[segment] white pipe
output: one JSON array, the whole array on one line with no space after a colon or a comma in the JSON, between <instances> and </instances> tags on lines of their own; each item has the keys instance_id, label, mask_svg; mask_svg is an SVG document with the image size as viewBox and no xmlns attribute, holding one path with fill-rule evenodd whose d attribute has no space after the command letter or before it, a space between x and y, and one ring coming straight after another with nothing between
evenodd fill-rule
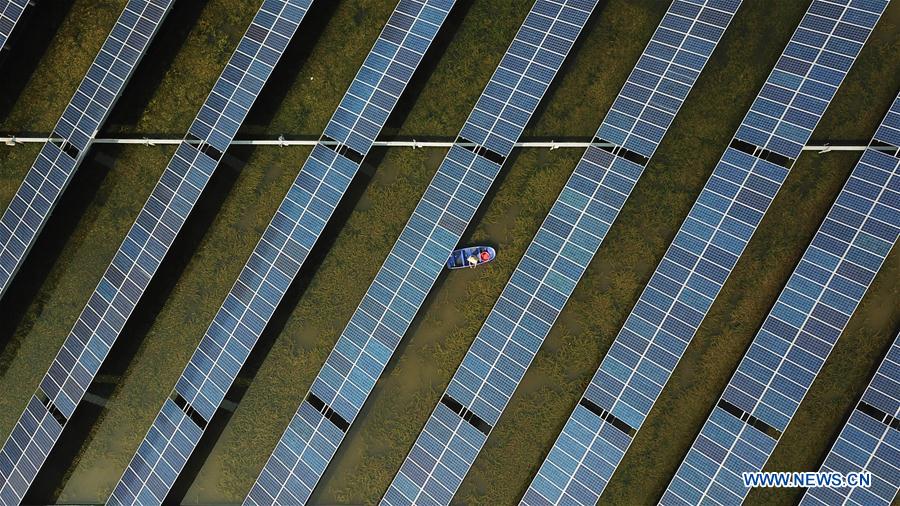
<instances>
[{"instance_id":1,"label":"white pipe","mask_svg":"<svg viewBox=\"0 0 900 506\"><path fill-rule=\"evenodd\" d=\"M515 148L541 148L553 150L563 148L579 148L583 149L593 145L600 147L611 147L613 144L583 142L530 141L515 143ZM184 139L112 138L97 138L90 143L95 144L145 145L149 146L162 145L179 145ZM276 139L240 140L231 141L233 145L278 146L282 147L297 146L313 146L321 141L315 140L288 140L280 137ZM407 141L375 141L373 145L377 147L408 147L413 149L422 148L450 148L455 144L451 141L418 141L414 139ZM823 153L841 151L863 151L869 146L863 145L833 145L827 143L823 145L807 145L802 150ZM45 143L49 141L61 142L62 139L43 137L28 137L6 136L0 138L0 142L8 146L32 143ZM893 150L889 147L875 147L872 149ZM322 141L322 145L337 144L334 142ZM200 141L188 141L196 144Z\"/></svg>"}]
</instances>

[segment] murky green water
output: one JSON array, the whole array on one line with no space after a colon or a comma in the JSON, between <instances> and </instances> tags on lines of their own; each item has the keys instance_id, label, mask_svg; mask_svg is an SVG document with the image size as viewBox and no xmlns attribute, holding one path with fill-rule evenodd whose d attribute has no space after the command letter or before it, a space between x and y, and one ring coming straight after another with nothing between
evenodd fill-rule
<instances>
[{"instance_id":1,"label":"murky green water","mask_svg":"<svg viewBox=\"0 0 900 506\"><path fill-rule=\"evenodd\" d=\"M746 4L534 363L456 498L468 504L508 504L517 500L618 329L806 4L765 0ZM65 436L74 453L67 471L37 493L41 500L100 503L107 497L306 156L305 148L261 148L229 152L234 158L204 196L179 254L167 259L159 285L142 305L103 372L109 381L98 387L110 401L85 430ZM445 150L375 150L320 252L310 262L241 377L240 402L182 486L185 504L237 503L243 498L442 158ZM466 241L495 245L500 256L490 266L443 275L317 490L313 502L351 504L378 501L580 154L560 151L524 151L514 159ZM855 160L856 155L804 155L782 192L609 488L606 497L624 505L654 502L753 334ZM170 148L103 149L82 171L99 171L75 181L69 192L83 196L59 208L70 217L47 229L59 239L34 253L36 287L18 287L22 300L0 302L0 438L4 439L170 156ZM247 135L313 135L321 129L395 3L391 0L346 0L323 9L308 48L295 48L249 120ZM185 25L172 30L171 61L140 69L156 77L138 78L113 116L112 132L181 134L201 102L258 2L213 0L184 7ZM603 7L526 135L543 138L590 137L668 4L654 0L612 0ZM454 135L531 3L520 0L467 0L435 66L412 85L415 97L389 126L390 133L417 137ZM860 391L898 323L900 254L894 252L783 440L772 465L814 468L844 418L844 410ZM125 0L75 0L27 70L27 81L0 117L0 127L12 131L48 132ZM816 139L866 140L900 84L900 6L892 5L816 133ZM5 206L37 152L35 147L0 147L0 206ZM749 503L787 503L792 494L751 495ZM0 63L0 70L14 76L18 68ZM347 38L348 26L360 32Z\"/></svg>"}]
</instances>

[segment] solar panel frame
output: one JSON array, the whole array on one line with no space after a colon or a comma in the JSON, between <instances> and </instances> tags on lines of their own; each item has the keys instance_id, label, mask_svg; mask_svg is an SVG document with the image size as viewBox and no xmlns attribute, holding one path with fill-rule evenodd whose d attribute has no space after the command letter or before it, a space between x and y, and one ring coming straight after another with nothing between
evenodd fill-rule
<instances>
[{"instance_id":1,"label":"solar panel frame","mask_svg":"<svg viewBox=\"0 0 900 506\"><path fill-rule=\"evenodd\" d=\"M21 18L26 8L31 4L31 0L4 0L0 6L0 50L4 49L9 38L16 25Z\"/></svg>"},{"instance_id":2,"label":"solar panel frame","mask_svg":"<svg viewBox=\"0 0 900 506\"><path fill-rule=\"evenodd\" d=\"M326 127L324 132L225 299L182 374L112 493L111 502L127 502L122 499L141 496L144 487L153 486L157 497L168 492L233 383L266 324L287 290L371 147L453 6L456 0L400 0ZM173 421L173 409L184 415ZM188 432L192 437L174 437L180 432Z\"/></svg>"},{"instance_id":3,"label":"solar panel frame","mask_svg":"<svg viewBox=\"0 0 900 506\"><path fill-rule=\"evenodd\" d=\"M79 403L175 238L253 102L313 0L264 0L260 8L186 134L122 243L29 403L0 452L0 462L12 462L10 472L24 479L8 480L0 493L0 498L8 491L20 501ZM52 426L49 438L28 431L33 418ZM43 410L36 415L28 413L36 406Z\"/></svg>"},{"instance_id":4,"label":"solar panel frame","mask_svg":"<svg viewBox=\"0 0 900 506\"><path fill-rule=\"evenodd\" d=\"M51 135L52 140L44 144L35 161L0 219L0 299L2 297L40 233L95 136L119 97L171 7L173 0L129 0L58 121Z\"/></svg>"},{"instance_id":5,"label":"solar panel frame","mask_svg":"<svg viewBox=\"0 0 900 506\"><path fill-rule=\"evenodd\" d=\"M536 234L432 414L384 496L382 504L449 503L561 311L674 118L738 8L740 1L679 2L672 2L597 132L596 139L615 139L615 148L588 148ZM700 38L701 30L715 39Z\"/></svg>"},{"instance_id":6,"label":"solar panel frame","mask_svg":"<svg viewBox=\"0 0 900 506\"><path fill-rule=\"evenodd\" d=\"M809 39L809 19L821 6L813 2L782 54L658 266L523 497L522 504L543 504L564 501L592 504L598 500L721 289L800 152L793 144L786 143L781 131L793 129L797 117L803 117L805 134L792 140L804 146L850 65L829 75L834 84L815 98L824 104L813 112L802 112L794 98L806 96L799 91L780 95L781 105L769 98L777 84L792 81L793 90L802 90L814 66L807 65L803 79L789 77L800 61L790 56L799 39ZM763 117L771 133L766 137L759 135ZM818 43L824 48L830 41L826 38Z\"/></svg>"},{"instance_id":7,"label":"solar panel frame","mask_svg":"<svg viewBox=\"0 0 900 506\"><path fill-rule=\"evenodd\" d=\"M721 503L741 503L748 492L739 473L761 471L852 315L900 234L900 157L872 148L873 142L860 159L772 308L661 499L661 504L682 504L710 498ZM900 120L900 99L898 95L885 119L885 123ZM875 139L886 129L880 126Z\"/></svg>"},{"instance_id":8,"label":"solar panel frame","mask_svg":"<svg viewBox=\"0 0 900 506\"><path fill-rule=\"evenodd\" d=\"M537 0L461 130L457 142L449 151L381 268L281 438L246 499L246 504L278 502L304 503L308 498L402 337L507 157L596 4L595 0Z\"/></svg>"},{"instance_id":9,"label":"solar panel frame","mask_svg":"<svg viewBox=\"0 0 900 506\"><path fill-rule=\"evenodd\" d=\"M870 472L872 477L872 486L834 488L828 487L808 488L800 502L800 506L861 504L889 506L895 500L900 489L900 462L897 458L897 453L900 449L900 334L898 334L851 414L820 468L820 472L838 472L844 475L853 472Z\"/></svg>"}]
</instances>

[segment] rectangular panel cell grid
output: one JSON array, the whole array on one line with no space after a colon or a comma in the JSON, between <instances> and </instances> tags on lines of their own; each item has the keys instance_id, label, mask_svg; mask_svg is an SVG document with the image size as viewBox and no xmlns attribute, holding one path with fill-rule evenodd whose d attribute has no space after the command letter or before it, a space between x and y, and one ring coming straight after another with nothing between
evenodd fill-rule
<instances>
[{"instance_id":1,"label":"rectangular panel cell grid","mask_svg":"<svg viewBox=\"0 0 900 506\"><path fill-rule=\"evenodd\" d=\"M326 128L325 136L341 145L316 145L202 339L176 385L112 494L112 502L128 502L133 497L140 501L144 488L153 487L155 496L165 496L198 443L198 439L174 437L179 428L165 413L177 404L183 412L192 414L184 423L194 424L194 430L202 432L217 410L264 328L343 195L376 137L447 16L455 0L401 0L394 11Z\"/></svg>"},{"instance_id":2,"label":"rectangular panel cell grid","mask_svg":"<svg viewBox=\"0 0 900 506\"><path fill-rule=\"evenodd\" d=\"M760 92L650 280L523 497L523 504L596 503L676 366L782 184L799 151L781 151L778 157L772 154L781 141L777 133L803 116L805 134L794 139L804 145L862 46L860 42L844 54L834 55L829 48L836 46L835 34L815 31L812 27L822 28L821 2L813 2ZM757 146L739 138L749 126L759 127L759 110L769 110L768 136L753 139ZM881 10L864 17L847 9L828 10L834 17L830 27L837 27L842 17L867 19L866 35L872 30ZM792 57L798 44L806 46L805 61ZM829 67L838 55L844 63L837 70ZM788 90L779 84L789 80L794 86ZM806 106L813 99L818 106L813 109ZM827 87L818 80L827 78ZM806 94L818 89L815 96Z\"/></svg>"},{"instance_id":3,"label":"rectangular panel cell grid","mask_svg":"<svg viewBox=\"0 0 900 506\"><path fill-rule=\"evenodd\" d=\"M36 239L94 137L123 90L172 4L173 0L129 0L50 136L54 139L44 145L0 220L0 298L3 295Z\"/></svg>"},{"instance_id":4,"label":"rectangular panel cell grid","mask_svg":"<svg viewBox=\"0 0 900 506\"><path fill-rule=\"evenodd\" d=\"M875 506L890 506L900 490L900 335L898 335L839 435L821 467L820 472L838 472L844 474L865 471L871 473L872 481L870 487L842 488L810 488L800 502L801 506L831 506L849 504L863 504Z\"/></svg>"},{"instance_id":5,"label":"rectangular panel cell grid","mask_svg":"<svg viewBox=\"0 0 900 506\"><path fill-rule=\"evenodd\" d=\"M186 139L179 146L125 238L43 379L31 401L37 400L44 415L37 417L55 425L57 436L75 410L200 195L246 114L297 28L312 0L265 0L189 129ZM43 437L29 430L29 416L27 412L20 418L0 453L0 461L10 461L15 478L7 480L0 494L20 500L57 439ZM28 435L25 439L17 438L21 432Z\"/></svg>"},{"instance_id":6,"label":"rectangular panel cell grid","mask_svg":"<svg viewBox=\"0 0 900 506\"><path fill-rule=\"evenodd\" d=\"M381 502L391 505L430 503L448 504L464 478L558 316L601 243L738 8L741 2L716 0L696 2L673 1L597 133L598 138L616 143L614 148L588 148L523 257L432 414Z\"/></svg>"},{"instance_id":7,"label":"rectangular panel cell grid","mask_svg":"<svg viewBox=\"0 0 900 506\"><path fill-rule=\"evenodd\" d=\"M247 497L247 504L305 503L401 339L484 197L594 8L596 0L537 0L525 20L462 129L458 143L451 148L361 302Z\"/></svg>"},{"instance_id":8,"label":"rectangular panel cell grid","mask_svg":"<svg viewBox=\"0 0 900 506\"><path fill-rule=\"evenodd\" d=\"M761 471L846 325L900 234L900 159L882 151L867 148L791 276L663 496L662 504L695 504L708 500L724 504L740 504L750 490L743 485L742 473ZM885 122L897 121L900 108L900 97L897 97Z\"/></svg>"},{"instance_id":9,"label":"rectangular panel cell grid","mask_svg":"<svg viewBox=\"0 0 900 506\"><path fill-rule=\"evenodd\" d=\"M3 49L17 23L21 17L24 11L29 5L32 0L3 0L0 4L0 49Z\"/></svg>"}]
</instances>

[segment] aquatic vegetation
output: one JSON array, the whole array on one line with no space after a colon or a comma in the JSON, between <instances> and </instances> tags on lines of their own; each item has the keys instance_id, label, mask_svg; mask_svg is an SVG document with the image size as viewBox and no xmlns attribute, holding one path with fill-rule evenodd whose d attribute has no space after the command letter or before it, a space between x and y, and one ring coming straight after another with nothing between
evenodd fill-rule
<instances>
[{"instance_id":1,"label":"aquatic vegetation","mask_svg":"<svg viewBox=\"0 0 900 506\"><path fill-rule=\"evenodd\" d=\"M457 496L464 503L509 504L520 496L632 306L782 46L806 6L801 2L746 3L586 274ZM108 400L55 494L67 501L102 501L118 478L306 156L306 148L231 149L146 300L103 371ZM222 432L198 469L185 501L238 502L247 491L441 160L442 150L375 149L364 166L333 226L292 289L230 397L241 399L236 412L221 416ZM324 502L371 503L381 496L580 154L579 150L528 151L515 154L470 232L472 242L497 246L499 258L488 266L443 276L314 497ZM656 501L857 158L853 153L802 157L606 492L608 499L625 505ZM72 223L54 228L59 244L35 253L47 264L45 275L0 341L0 435L4 438L173 151L169 147L96 147L69 191L81 194L59 207ZM320 9L309 47L294 48L249 118L241 136L317 136L395 3L391 0L360 0ZM196 19L172 31L184 36L167 65L142 67L106 129L110 135L182 134L256 7L256 1L210 0L194 4ZM769 464L773 470L816 467L896 329L898 289L889 281L900 277L900 254L893 252ZM666 8L665 1L609 1L598 13L525 137L590 137ZM528 7L519 0L469 1L439 60L411 86L415 96L389 124L388 134L418 137L455 135ZM0 127L6 132L49 131L124 1L76 0ZM865 140L900 86L900 6L892 5L815 134L814 139ZM34 157L37 147L0 148L0 205L5 206ZM750 494L750 503L792 503L795 490ZM471 302L448 311L449 302L462 296ZM98 8L90 24L78 17ZM360 33L348 38L348 26Z\"/></svg>"}]
</instances>

